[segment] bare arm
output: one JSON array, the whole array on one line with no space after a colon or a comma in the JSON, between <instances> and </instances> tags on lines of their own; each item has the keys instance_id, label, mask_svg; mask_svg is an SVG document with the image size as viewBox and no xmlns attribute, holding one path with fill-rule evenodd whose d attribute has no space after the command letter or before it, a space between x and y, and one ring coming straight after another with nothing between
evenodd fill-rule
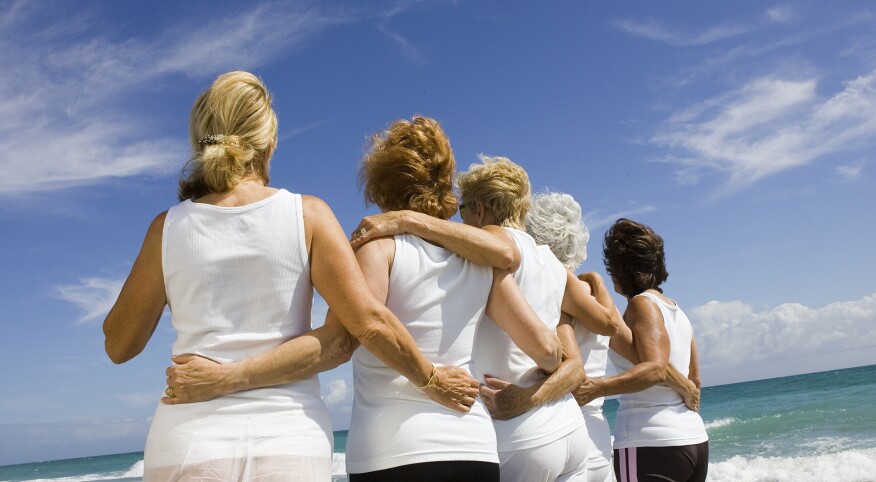
<instances>
[{"instance_id":1,"label":"bare arm","mask_svg":"<svg viewBox=\"0 0 876 482\"><path fill-rule=\"evenodd\" d=\"M164 284L162 262L162 235L166 212L162 212L153 220L148 230L140 251L129 275L125 282L117 300L105 319L103 326L105 337L105 351L114 363L123 363L140 354L152 336L167 302Z\"/></svg>"},{"instance_id":2,"label":"bare arm","mask_svg":"<svg viewBox=\"0 0 876 482\"><path fill-rule=\"evenodd\" d=\"M562 344L556 333L548 329L528 303L513 277L508 271L494 269L493 283L486 308L486 313L501 329L507 333L514 342L524 353L532 358L540 368L549 373L554 372L559 366L562 360L563 348Z\"/></svg>"},{"instance_id":3,"label":"bare arm","mask_svg":"<svg viewBox=\"0 0 876 482\"><path fill-rule=\"evenodd\" d=\"M538 406L563 397L581 384L586 377L584 371L580 353L574 333L574 327L571 319L568 315L564 315L556 331L562 343L564 355L559 368L545 379L529 387L523 388L505 381L490 377L486 377L485 384L481 386L480 392L482 400L493 418L499 420L507 420L520 415Z\"/></svg>"},{"instance_id":4,"label":"bare arm","mask_svg":"<svg viewBox=\"0 0 876 482\"><path fill-rule=\"evenodd\" d=\"M654 303L642 297L632 297L624 317L632 333L640 362L625 372L614 376L597 379L589 379L576 390L575 396L580 405L597 397L642 391L666 380L666 376L670 348L668 335L663 324L662 314Z\"/></svg>"},{"instance_id":5,"label":"bare arm","mask_svg":"<svg viewBox=\"0 0 876 482\"><path fill-rule=\"evenodd\" d=\"M695 384L697 388L701 388L701 381L698 360L698 354L694 338L692 336L691 343L691 354L689 370L688 374L688 378Z\"/></svg>"},{"instance_id":6,"label":"bare arm","mask_svg":"<svg viewBox=\"0 0 876 482\"><path fill-rule=\"evenodd\" d=\"M295 382L334 368L348 360L359 343L340 324L335 317L329 315L323 326L288 341L264 354L229 364L221 364L200 356L189 354L172 357L175 364L166 370L167 385L173 388L174 397L162 397L162 403L177 404L204 401L223 395L240 391Z\"/></svg>"},{"instance_id":7,"label":"bare arm","mask_svg":"<svg viewBox=\"0 0 876 482\"><path fill-rule=\"evenodd\" d=\"M513 271L519 267L521 256L514 240L498 226L488 226L477 228L460 223L441 219L414 211L404 210L387 212L363 218L354 232L351 246L355 249L374 239L406 233L410 233L437 244L476 264Z\"/></svg>"},{"instance_id":8,"label":"bare arm","mask_svg":"<svg viewBox=\"0 0 876 482\"><path fill-rule=\"evenodd\" d=\"M568 270L566 288L562 304L562 311L569 314L591 332L603 335L612 335L617 332L622 320L607 289L600 276L595 273L588 273L581 275L589 286L589 290Z\"/></svg>"}]
</instances>

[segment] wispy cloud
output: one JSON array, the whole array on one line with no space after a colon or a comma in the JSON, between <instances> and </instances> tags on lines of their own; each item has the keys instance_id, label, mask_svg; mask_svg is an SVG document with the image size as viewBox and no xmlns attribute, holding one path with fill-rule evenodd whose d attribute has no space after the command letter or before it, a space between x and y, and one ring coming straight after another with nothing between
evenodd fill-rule
<instances>
[{"instance_id":1,"label":"wispy cloud","mask_svg":"<svg viewBox=\"0 0 876 482\"><path fill-rule=\"evenodd\" d=\"M658 209L654 204L645 204L631 203L626 207L620 210L612 211L607 213L597 209L589 211L583 216L585 226L592 232L610 225L620 218L630 218L639 215L654 212Z\"/></svg>"},{"instance_id":2,"label":"wispy cloud","mask_svg":"<svg viewBox=\"0 0 876 482\"><path fill-rule=\"evenodd\" d=\"M835 171L843 180L849 181L853 181L859 179L863 170L863 163L857 163L853 164L848 164L837 167Z\"/></svg>"},{"instance_id":3,"label":"wispy cloud","mask_svg":"<svg viewBox=\"0 0 876 482\"><path fill-rule=\"evenodd\" d=\"M93 321L105 316L113 306L124 283L124 279L92 278L83 278L78 284L62 285L55 288L54 293L56 297L71 303L83 312L76 322L79 324Z\"/></svg>"},{"instance_id":4,"label":"wispy cloud","mask_svg":"<svg viewBox=\"0 0 876 482\"><path fill-rule=\"evenodd\" d=\"M794 8L789 5L780 5L767 9L764 15L770 21L778 23L792 23L800 18L800 14Z\"/></svg>"},{"instance_id":5,"label":"wispy cloud","mask_svg":"<svg viewBox=\"0 0 876 482\"><path fill-rule=\"evenodd\" d=\"M753 26L737 24L728 24L711 27L698 33L692 34L672 30L656 20L639 21L631 19L622 19L615 22L617 27L631 34L673 46L698 46L710 44L746 33L753 29Z\"/></svg>"},{"instance_id":6,"label":"wispy cloud","mask_svg":"<svg viewBox=\"0 0 876 482\"><path fill-rule=\"evenodd\" d=\"M652 139L653 143L670 151L666 161L679 166L678 179L685 182L697 182L702 172L721 172L729 177L719 194L724 194L749 185L765 177L806 164L820 157L844 151L871 147L876 139L876 69L874 71L845 83L843 89L826 99L820 99L816 91L817 83L815 79L787 80L776 77L767 77L754 80L741 88L676 112L666 120Z\"/></svg>"},{"instance_id":7,"label":"wispy cloud","mask_svg":"<svg viewBox=\"0 0 876 482\"><path fill-rule=\"evenodd\" d=\"M691 320L695 325L698 349L702 365L707 369L740 363L740 354L744 353L746 364L797 356L802 353L830 353L837 351L876 346L876 293L854 301L837 302L821 307L810 307L797 303L785 303L774 308L759 311L743 301L713 302L689 310Z\"/></svg>"},{"instance_id":8,"label":"wispy cloud","mask_svg":"<svg viewBox=\"0 0 876 482\"><path fill-rule=\"evenodd\" d=\"M407 59L416 64L425 64L426 62L422 54L405 38L399 34L391 31L383 23L378 26L379 31L388 37L403 53Z\"/></svg>"},{"instance_id":9,"label":"wispy cloud","mask_svg":"<svg viewBox=\"0 0 876 482\"><path fill-rule=\"evenodd\" d=\"M350 15L294 3L267 3L234 15L208 17L195 28L181 25L167 26L151 37L116 39L106 35L73 36L69 33L89 27L99 33L101 25L93 25L80 14L72 20L13 2L0 19L5 34L0 39L0 62L13 68L0 69L0 169L16 175L0 178L0 195L14 195L92 183L107 179L142 174L166 174L176 168L186 156L187 145L182 136L162 134L162 121L135 109L136 100L147 100L161 82L176 82L174 75L207 80L211 76L230 69L258 67L303 45L312 36L328 27L353 21Z\"/></svg>"}]
</instances>

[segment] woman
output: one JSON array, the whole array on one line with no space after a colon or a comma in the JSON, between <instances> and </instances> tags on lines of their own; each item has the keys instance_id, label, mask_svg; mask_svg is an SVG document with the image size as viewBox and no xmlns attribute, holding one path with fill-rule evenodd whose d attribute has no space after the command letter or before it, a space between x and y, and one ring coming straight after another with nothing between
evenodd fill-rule
<instances>
[{"instance_id":1,"label":"woman","mask_svg":"<svg viewBox=\"0 0 876 482\"><path fill-rule=\"evenodd\" d=\"M179 198L182 202L154 219L124 287L104 323L106 352L115 363L122 363L141 353L151 336L166 305L170 307L177 335L173 355L194 354L224 363L259 355L308 330L313 287L320 292L343 325L352 335L439 403L465 411L467 399L477 394L475 381L456 368L435 368L422 354L400 322L362 286L365 281L341 229L329 208L321 200L267 187L269 162L277 143L277 121L268 92L259 79L246 71L223 74L195 101L190 118L190 137L193 154L191 174L180 182ZM297 383L241 392L204 402L181 405L158 404L146 445L144 481L186 480L210 478L225 480L330 480L332 436L327 410L320 398L318 380L312 376ZM165 393L170 401L177 395L169 385Z\"/></svg>"},{"instance_id":2,"label":"woman","mask_svg":"<svg viewBox=\"0 0 876 482\"><path fill-rule=\"evenodd\" d=\"M699 387L698 360L690 322L676 302L664 295L660 286L668 277L665 264L663 239L647 226L627 219L619 219L607 232L604 239L604 263L617 292L629 300L624 318L631 331L640 363L634 364L613 350L609 352L610 359L622 373L594 381L603 395L621 394L615 425L614 454L614 471L618 482L672 480L680 482L700 482L705 480L708 467L708 437L702 420L698 413L687 408L682 397L665 382L668 363L681 368L682 374Z\"/></svg>"},{"instance_id":3,"label":"woman","mask_svg":"<svg viewBox=\"0 0 876 482\"><path fill-rule=\"evenodd\" d=\"M593 333L580 323L575 323L575 333L583 358L584 370L588 378L575 391L590 438L587 482L605 482L611 480L611 463L612 447L610 427L602 411L604 396L599 390L599 380L605 376L608 359L609 344L615 350L634 363L639 363L629 328L622 322L616 335L610 337ZM532 207L526 216L526 229L538 244L546 244L565 267L574 272L586 258L589 233L582 221L580 205L570 195L561 193L535 194L532 199ZM698 397L698 390L669 363L667 367L667 383L687 400L691 397ZM593 293L608 293L601 278L595 273L585 273L578 277Z\"/></svg>"},{"instance_id":4,"label":"woman","mask_svg":"<svg viewBox=\"0 0 876 482\"><path fill-rule=\"evenodd\" d=\"M580 206L571 195L561 193L543 193L532 196L532 206L526 217L526 230L535 240L537 244L546 245L566 268L574 272L586 260L589 232L582 220L582 212ZM605 482L610 479L612 450L610 429L602 411L604 397L599 397L579 407L584 418L589 438L586 482ZM587 377L591 379L604 377L606 371L609 342L611 337L594 333L581 324L575 324L575 334L583 360L583 367ZM597 289L595 273L580 275L585 280L590 280L586 287ZM600 285L605 289L599 277Z\"/></svg>"},{"instance_id":5,"label":"woman","mask_svg":"<svg viewBox=\"0 0 876 482\"><path fill-rule=\"evenodd\" d=\"M567 351L575 367L570 367L581 374L574 386L567 386L554 396L552 389L563 384L547 383L544 373L539 372L508 338L495 330L495 325L486 320L478 332L477 343L479 347L475 361L479 377L484 374L488 387L481 388L481 396L487 399L495 398L494 388L507 388L506 383L529 388L542 396L529 398L534 408L507 420L493 412L498 441L503 481L530 481L577 480L586 474L588 436L584 422L574 399L569 393L584 377L577 345L573 342ZM513 274L528 301L551 328L572 334L571 316L577 319L590 330L609 335L616 331L620 318L606 289L595 291L592 297L573 274L562 265L546 246L539 246L533 238L523 230L531 192L527 174L523 169L506 158L493 158L481 156L482 163L473 165L458 177L457 184L460 190L463 222L475 227L493 224L502 226L504 231L517 245L521 253L520 268Z\"/></svg>"},{"instance_id":6,"label":"woman","mask_svg":"<svg viewBox=\"0 0 876 482\"><path fill-rule=\"evenodd\" d=\"M400 318L429 359L472 369L473 343L482 315L487 314L542 368L550 373L560 364L562 348L556 334L548 329L525 302L511 276L506 272L475 264L439 245L409 234L383 237L362 245L356 253L371 290ZM367 350L357 350L354 355L355 397L346 457L351 482L370 481L498 481L499 473L495 434L489 416L481 403L475 400L470 412L462 416L433 403L412 389ZM456 212L458 202L451 188L455 163L449 143L438 122L417 115L410 121L396 121L385 131L372 137L372 146L363 160L360 175L367 200L386 210L406 209L445 220Z\"/></svg>"}]
</instances>

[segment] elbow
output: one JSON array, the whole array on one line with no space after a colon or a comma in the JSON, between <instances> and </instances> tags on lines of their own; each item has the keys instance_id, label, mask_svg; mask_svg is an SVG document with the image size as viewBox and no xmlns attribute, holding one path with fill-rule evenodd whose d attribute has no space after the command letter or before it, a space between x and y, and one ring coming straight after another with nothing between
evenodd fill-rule
<instances>
[{"instance_id":1,"label":"elbow","mask_svg":"<svg viewBox=\"0 0 876 482\"><path fill-rule=\"evenodd\" d=\"M644 378L651 386L666 382L667 377L667 372L668 364L661 364L657 362L650 364Z\"/></svg>"},{"instance_id":2,"label":"elbow","mask_svg":"<svg viewBox=\"0 0 876 482\"><path fill-rule=\"evenodd\" d=\"M357 345L356 340L353 336L348 333L344 333L340 338L333 349L331 360L331 370L350 361Z\"/></svg>"},{"instance_id":3,"label":"elbow","mask_svg":"<svg viewBox=\"0 0 876 482\"><path fill-rule=\"evenodd\" d=\"M116 364L121 364L130 360L139 353L124 349L113 343L108 339L105 340L105 351L112 362Z\"/></svg>"},{"instance_id":4,"label":"elbow","mask_svg":"<svg viewBox=\"0 0 876 482\"><path fill-rule=\"evenodd\" d=\"M539 348L539 354L536 360L537 365L543 370L549 373L552 373L558 369L563 359L563 350L561 341L554 333L552 336L546 339Z\"/></svg>"},{"instance_id":5,"label":"elbow","mask_svg":"<svg viewBox=\"0 0 876 482\"><path fill-rule=\"evenodd\" d=\"M601 324L598 331L595 331L596 334L601 335L609 336L611 337L615 335L619 332L621 320L616 310L613 310L606 313L605 322Z\"/></svg>"},{"instance_id":6,"label":"elbow","mask_svg":"<svg viewBox=\"0 0 876 482\"><path fill-rule=\"evenodd\" d=\"M519 252L514 248L510 247L506 247L498 253L496 262L494 267L508 271L513 273L520 267L520 259Z\"/></svg>"}]
</instances>

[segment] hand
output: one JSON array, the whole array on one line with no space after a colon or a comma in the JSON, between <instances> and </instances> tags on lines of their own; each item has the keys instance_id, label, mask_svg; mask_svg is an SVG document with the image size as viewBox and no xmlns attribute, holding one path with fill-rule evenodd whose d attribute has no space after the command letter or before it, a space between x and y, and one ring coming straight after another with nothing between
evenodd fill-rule
<instances>
[{"instance_id":1,"label":"hand","mask_svg":"<svg viewBox=\"0 0 876 482\"><path fill-rule=\"evenodd\" d=\"M700 401L700 390L693 381L689 381L688 384L687 390L681 393L685 406L689 409L693 411L698 412Z\"/></svg>"},{"instance_id":2,"label":"hand","mask_svg":"<svg viewBox=\"0 0 876 482\"><path fill-rule=\"evenodd\" d=\"M604 284L602 277L596 272L586 272L578 275L578 279L586 284L590 289L591 293L595 293L600 285Z\"/></svg>"},{"instance_id":3,"label":"hand","mask_svg":"<svg viewBox=\"0 0 876 482\"><path fill-rule=\"evenodd\" d=\"M493 419L498 420L508 420L527 412L532 408L531 398L531 394L529 390L502 380L485 375L485 384L480 386L480 395L483 402Z\"/></svg>"},{"instance_id":4,"label":"hand","mask_svg":"<svg viewBox=\"0 0 876 482\"><path fill-rule=\"evenodd\" d=\"M572 393L576 400L579 406L585 405L591 401L601 396L600 389L597 380L590 378L586 378Z\"/></svg>"},{"instance_id":5,"label":"hand","mask_svg":"<svg viewBox=\"0 0 876 482\"><path fill-rule=\"evenodd\" d=\"M436 381L433 385L422 390L433 400L452 410L468 414L478 394L478 387L479 383L464 370L454 366L439 367L435 366Z\"/></svg>"},{"instance_id":6,"label":"hand","mask_svg":"<svg viewBox=\"0 0 876 482\"><path fill-rule=\"evenodd\" d=\"M406 215L406 211L389 211L377 215L364 217L352 234L350 243L351 247L355 249L372 240L383 237L392 236L404 233L404 219Z\"/></svg>"},{"instance_id":7,"label":"hand","mask_svg":"<svg viewBox=\"0 0 876 482\"><path fill-rule=\"evenodd\" d=\"M231 370L229 365L221 364L207 358L191 354L186 354L172 357L173 365L166 370L167 384L172 390L173 397L164 396L160 402L170 405L198 402L210 400L231 391L222 389L222 381L226 379Z\"/></svg>"}]
</instances>

